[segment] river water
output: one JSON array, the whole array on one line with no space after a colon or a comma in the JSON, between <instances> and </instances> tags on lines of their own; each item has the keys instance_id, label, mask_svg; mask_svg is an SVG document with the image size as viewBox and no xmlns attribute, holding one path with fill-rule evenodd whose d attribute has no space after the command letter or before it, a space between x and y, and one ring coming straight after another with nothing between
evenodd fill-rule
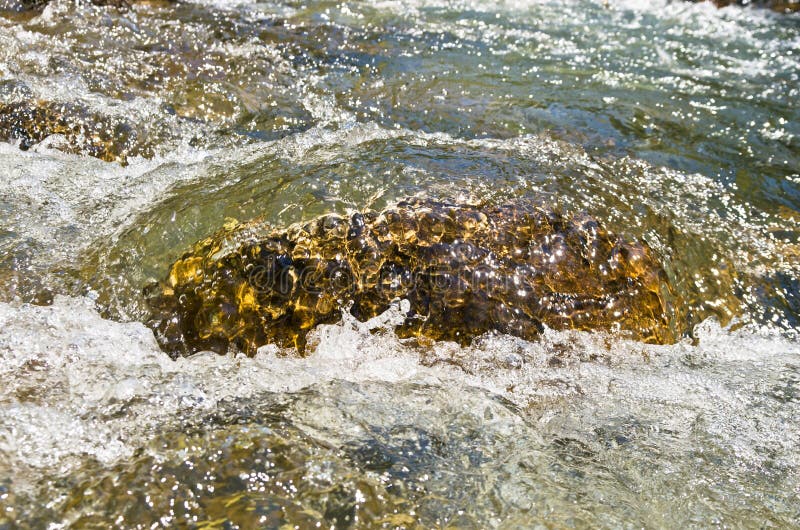
<instances>
[{"instance_id":1,"label":"river water","mask_svg":"<svg viewBox=\"0 0 800 530\"><path fill-rule=\"evenodd\" d=\"M678 2L511 1L253 2L194 1L138 3L128 10L57 0L36 11L0 11L0 103L54 102L121 124L133 149L115 162L100 161L56 134L24 151L11 141L0 149L0 528L90 527L313 528L800 527L800 105L800 17L753 9ZM390 330L402 315L399 307L366 324L345 315L343 322L315 329L306 358L268 345L253 358L205 353L174 361L161 351L147 326L142 286L164 277L171 261L229 220L255 217L281 227L325 213L384 208L408 197L500 204L522 197L565 212L588 212L616 233L647 242L663 265L691 333L674 345L644 345L606 332L548 331L536 342L489 334L468 345L401 341Z\"/></svg>"}]
</instances>

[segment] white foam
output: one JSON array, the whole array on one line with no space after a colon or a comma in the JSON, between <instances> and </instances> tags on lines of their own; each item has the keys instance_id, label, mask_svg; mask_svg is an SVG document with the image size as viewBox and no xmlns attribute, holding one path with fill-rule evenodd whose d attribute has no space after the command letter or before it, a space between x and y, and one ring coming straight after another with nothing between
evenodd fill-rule
<instances>
[{"instance_id":1,"label":"white foam","mask_svg":"<svg viewBox=\"0 0 800 530\"><path fill-rule=\"evenodd\" d=\"M616 415L631 414L646 417L661 425L681 424L688 418L703 418L705 432L714 434L719 444L736 451L744 465L759 465L768 457L766 446L788 460L800 446L800 427L785 423L800 405L796 397L782 408L765 404L763 392L779 382L785 368L800 364L800 346L773 336L761 337L746 331L729 332L708 321L697 330L700 346L683 343L672 346L649 346L594 333L548 331L539 342L528 342L508 336L486 336L467 349L441 342L423 350L397 338L387 327L401 314L392 309L379 320L365 324L347 318L338 325L320 327L314 335L315 348L306 359L289 356L273 347L264 347L254 359L206 353L173 362L159 350L150 331L141 324L112 322L99 317L88 299L57 297L51 307L0 303L0 377L7 382L0 391L0 414L4 419L0 432L0 453L13 471L16 484L25 485L30 469L68 471L88 455L106 464L128 456L150 436L186 418L197 417L213 409L223 400L252 398L263 392L294 392L326 381L343 380L362 384L370 381L411 382L456 389L470 387L485 389L514 403L526 421L538 421L552 430L583 430Z\"/></svg>"}]
</instances>

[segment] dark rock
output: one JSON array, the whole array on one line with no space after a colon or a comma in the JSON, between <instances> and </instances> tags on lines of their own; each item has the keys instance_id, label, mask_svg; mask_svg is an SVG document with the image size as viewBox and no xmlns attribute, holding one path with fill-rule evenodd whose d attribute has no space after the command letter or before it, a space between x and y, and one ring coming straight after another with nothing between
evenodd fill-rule
<instances>
[{"instance_id":1,"label":"dark rock","mask_svg":"<svg viewBox=\"0 0 800 530\"><path fill-rule=\"evenodd\" d=\"M395 329L400 338L418 336L467 344L475 337L493 330L529 339L537 337L545 325L556 329L622 329L628 336L648 342L662 343L675 341L682 330L672 329L673 313L664 272L646 245L615 236L588 215L567 216L524 203L497 206L478 206L411 200L379 213L366 211L348 218L332 214L279 231L255 222L228 227L204 240L172 265L167 279L149 296L154 315L151 323L163 348L175 356L206 349L224 352L232 345L251 355L263 344L272 343L304 350L307 333L318 324L337 322L346 306L359 321L365 321L387 310L395 299L407 299L411 305L404 322Z\"/></svg>"}]
</instances>

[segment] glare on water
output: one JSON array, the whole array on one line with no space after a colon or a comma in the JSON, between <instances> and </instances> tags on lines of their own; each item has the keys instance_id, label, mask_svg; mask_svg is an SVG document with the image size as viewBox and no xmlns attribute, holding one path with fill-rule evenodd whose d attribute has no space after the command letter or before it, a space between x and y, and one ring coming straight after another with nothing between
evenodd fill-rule
<instances>
[{"instance_id":1,"label":"glare on water","mask_svg":"<svg viewBox=\"0 0 800 530\"><path fill-rule=\"evenodd\" d=\"M33 10L0 10L0 285L0 527L252 527L419 528L440 527L800 527L800 350L796 343L800 320L800 30L797 15L706 3L557 1L271 2L138 2L126 9L69 0L54 0ZM306 356L268 344L253 357L204 353L174 361L160 350L149 328L144 286L165 278L172 262L227 223L254 220L279 229L324 215L390 208L408 198L499 206L527 200L566 215L588 214L612 234L646 245L665 272L686 333L671 345L647 345L606 330L549 330L533 341L493 332L465 344L402 339L393 332L408 306L400 301L367 323L348 315L310 331Z\"/></svg>"}]
</instances>

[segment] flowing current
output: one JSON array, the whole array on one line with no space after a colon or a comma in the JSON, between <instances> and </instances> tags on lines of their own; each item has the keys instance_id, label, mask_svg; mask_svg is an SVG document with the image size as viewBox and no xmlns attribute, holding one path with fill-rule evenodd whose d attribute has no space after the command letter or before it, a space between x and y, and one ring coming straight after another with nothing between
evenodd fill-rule
<instances>
[{"instance_id":1,"label":"flowing current","mask_svg":"<svg viewBox=\"0 0 800 530\"><path fill-rule=\"evenodd\" d=\"M84 120L99 117L123 132L132 149L112 162L89 156L93 133L63 130L29 146L18 139L0 144L0 528L404 528L716 527L800 528L800 63L800 15L705 3L565 0L486 3L475 1L292 2L148 1L121 8L58 0L25 11L25 2L0 2L0 105L53 105ZM313 330L306 356L264 345L255 357L203 353L173 361L160 349L148 327L143 286L162 278L177 257L230 220L258 218L279 228L324 214L383 209L407 197L500 205L522 197L567 213L587 212L614 233L646 242L662 264L691 333L674 345L646 345L607 332L547 331L536 342L490 333L467 345L399 339L391 329L403 319L404 301L368 323L351 318Z\"/></svg>"}]
</instances>

